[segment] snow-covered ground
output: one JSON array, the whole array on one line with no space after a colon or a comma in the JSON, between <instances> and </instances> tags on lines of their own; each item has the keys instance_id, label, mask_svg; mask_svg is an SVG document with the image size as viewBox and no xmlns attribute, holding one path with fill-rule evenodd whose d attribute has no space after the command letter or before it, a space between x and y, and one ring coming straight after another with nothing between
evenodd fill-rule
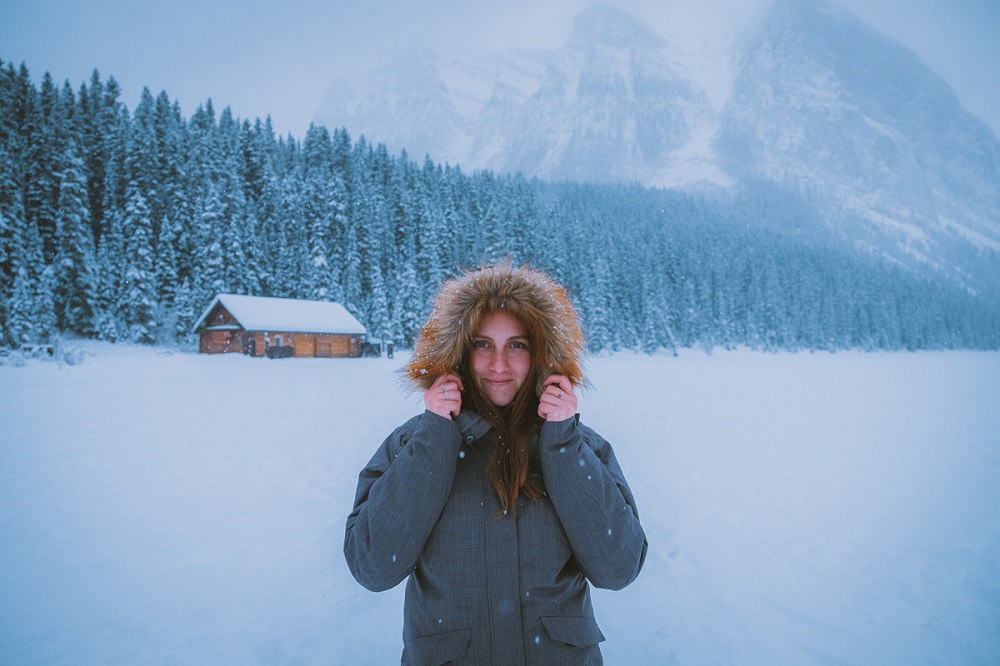
<instances>
[{"instance_id":1,"label":"snow-covered ground","mask_svg":"<svg viewBox=\"0 0 1000 666\"><path fill-rule=\"evenodd\" d=\"M618 354L590 359L593 388L580 400L583 419L612 441L637 499L651 548L643 571L629 589L594 594L608 664L1000 664L1000 353L784 354L686 352L679 357ZM420 396L403 393L394 372L407 358L350 360L257 359L95 345L82 365L29 362L22 367L0 366L0 664L389 664L400 659L402 587L376 595L354 583L341 556L344 522L352 504L357 473L389 430L421 408Z\"/></svg>"}]
</instances>

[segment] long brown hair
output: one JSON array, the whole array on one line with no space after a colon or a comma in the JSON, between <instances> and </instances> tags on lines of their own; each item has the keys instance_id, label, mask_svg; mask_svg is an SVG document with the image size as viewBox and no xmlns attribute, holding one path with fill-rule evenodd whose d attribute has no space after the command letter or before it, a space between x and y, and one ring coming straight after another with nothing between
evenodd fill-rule
<instances>
[{"instance_id":1,"label":"long brown hair","mask_svg":"<svg viewBox=\"0 0 1000 666\"><path fill-rule=\"evenodd\" d=\"M533 467L530 443L534 432L540 427L542 420L537 413L539 402L536 392L538 357L536 339L529 327L528 331L530 358L528 377L520 387L510 405L500 408L493 404L479 389L477 383L473 381L470 366L471 344L466 348L459 370L472 408L490 423L497 435L497 440L488 465L488 472L502 507L502 516L515 511L518 496L523 492L525 497L534 500L544 496L544 487L538 474L529 474Z\"/></svg>"}]
</instances>

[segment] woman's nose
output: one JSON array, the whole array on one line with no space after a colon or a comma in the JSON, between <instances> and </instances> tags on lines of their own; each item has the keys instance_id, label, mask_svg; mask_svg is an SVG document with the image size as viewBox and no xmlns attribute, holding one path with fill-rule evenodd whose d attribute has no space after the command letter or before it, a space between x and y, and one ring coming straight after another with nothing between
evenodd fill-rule
<instances>
[{"instance_id":1,"label":"woman's nose","mask_svg":"<svg viewBox=\"0 0 1000 666\"><path fill-rule=\"evenodd\" d=\"M495 372L499 372L505 370L508 364L506 356L503 350L496 350L491 358L491 367Z\"/></svg>"}]
</instances>

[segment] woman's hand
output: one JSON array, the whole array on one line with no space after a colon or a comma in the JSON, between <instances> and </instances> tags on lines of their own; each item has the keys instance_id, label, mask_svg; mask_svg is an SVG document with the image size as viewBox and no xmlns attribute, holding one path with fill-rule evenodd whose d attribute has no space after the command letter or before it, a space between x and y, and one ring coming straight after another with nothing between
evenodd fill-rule
<instances>
[{"instance_id":1,"label":"woman's hand","mask_svg":"<svg viewBox=\"0 0 1000 666\"><path fill-rule=\"evenodd\" d=\"M427 410L446 418L451 418L458 415L461 409L461 392L464 388L460 377L456 374L448 373L437 378L432 385L424 394L425 406Z\"/></svg>"},{"instance_id":2,"label":"woman's hand","mask_svg":"<svg viewBox=\"0 0 1000 666\"><path fill-rule=\"evenodd\" d=\"M549 376L545 381L545 388L540 398L538 413L540 417L547 421L562 421L572 417L577 413L578 402L572 383L567 377L555 374Z\"/></svg>"}]
</instances>

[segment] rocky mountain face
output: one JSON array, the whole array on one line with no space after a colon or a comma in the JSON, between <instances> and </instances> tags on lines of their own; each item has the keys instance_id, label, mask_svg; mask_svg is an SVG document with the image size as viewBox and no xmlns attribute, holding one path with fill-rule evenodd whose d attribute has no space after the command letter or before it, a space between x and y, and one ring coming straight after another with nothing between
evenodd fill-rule
<instances>
[{"instance_id":1,"label":"rocky mountain face","mask_svg":"<svg viewBox=\"0 0 1000 666\"><path fill-rule=\"evenodd\" d=\"M672 45L646 25L622 11L596 6L578 15L566 45L546 51L515 51L493 60L458 61L413 54L372 74L367 89L356 95L334 85L316 120L386 144L389 149L473 169L516 172L551 180L626 181L666 187L728 187L747 182L775 182L817 198L823 205L826 220L846 235L894 256L948 264L958 272L968 249L1000 253L1000 142L986 125L962 109L947 83L924 66L913 53L884 37L845 12L820 0L776 0L770 14L737 50L732 94L721 110L709 104L704 90L676 64Z\"/></svg>"},{"instance_id":2,"label":"rocky mountain face","mask_svg":"<svg viewBox=\"0 0 1000 666\"><path fill-rule=\"evenodd\" d=\"M648 182L669 168L670 155L684 146L707 107L704 94L671 68L666 42L633 18L606 7L580 14L565 48L555 52L522 57L520 67L513 62L504 70L534 73L527 87L498 85L484 106L475 129L472 159L498 171L520 171L557 180L602 181L612 172L616 180Z\"/></svg>"},{"instance_id":3,"label":"rocky mountain face","mask_svg":"<svg viewBox=\"0 0 1000 666\"><path fill-rule=\"evenodd\" d=\"M434 161L461 165L465 170L488 169L503 173L518 172L551 180L624 181L671 186L678 154L696 137L705 137L704 124L714 122L705 94L671 64L670 44L632 16L610 7L596 6L578 15L566 45L550 51L516 50L488 60L458 62L425 54L407 54L373 72L365 90L357 93L341 82L333 85L316 119L329 126L342 127L397 151L405 148L412 157L430 156Z\"/></svg>"},{"instance_id":4,"label":"rocky mountain face","mask_svg":"<svg viewBox=\"0 0 1000 666\"><path fill-rule=\"evenodd\" d=\"M736 179L755 178L776 181L807 189L846 219L859 220L879 235L896 239L896 247L933 261L943 243L967 242L1000 251L1000 143L985 124L964 111L947 83L925 67L913 53L883 37L833 6L799 0L779 1L754 42L743 52L733 93L721 115L714 147L721 168Z\"/></svg>"}]
</instances>

